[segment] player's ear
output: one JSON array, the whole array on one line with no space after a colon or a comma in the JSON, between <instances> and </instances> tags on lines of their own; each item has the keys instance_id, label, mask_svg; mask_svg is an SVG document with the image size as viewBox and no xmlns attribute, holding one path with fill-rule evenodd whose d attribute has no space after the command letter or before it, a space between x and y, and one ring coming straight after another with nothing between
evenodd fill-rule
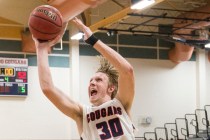
<instances>
[{"instance_id":1,"label":"player's ear","mask_svg":"<svg viewBox=\"0 0 210 140\"><path fill-rule=\"evenodd\" d=\"M110 93L114 92L115 88L115 86L114 85L110 85L108 88L108 92Z\"/></svg>"}]
</instances>

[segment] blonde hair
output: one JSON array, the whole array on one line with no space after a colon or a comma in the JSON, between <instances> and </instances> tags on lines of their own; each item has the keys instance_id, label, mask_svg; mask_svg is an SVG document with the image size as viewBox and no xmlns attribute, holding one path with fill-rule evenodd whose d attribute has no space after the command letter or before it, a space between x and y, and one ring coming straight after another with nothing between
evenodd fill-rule
<instances>
[{"instance_id":1,"label":"blonde hair","mask_svg":"<svg viewBox=\"0 0 210 140\"><path fill-rule=\"evenodd\" d=\"M100 66L96 72L100 72L104 73L108 76L109 80L109 86L112 85L116 86L115 87L115 88L111 96L111 100L112 99L116 96L118 89L118 79L119 75L117 70L115 69L113 65L111 65L107 59L102 56L98 56L100 60Z\"/></svg>"}]
</instances>

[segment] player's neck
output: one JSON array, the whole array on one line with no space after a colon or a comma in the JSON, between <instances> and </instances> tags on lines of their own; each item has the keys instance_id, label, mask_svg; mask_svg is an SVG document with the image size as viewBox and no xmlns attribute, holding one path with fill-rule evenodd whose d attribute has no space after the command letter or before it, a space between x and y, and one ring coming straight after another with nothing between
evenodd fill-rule
<instances>
[{"instance_id":1,"label":"player's neck","mask_svg":"<svg viewBox=\"0 0 210 140\"><path fill-rule=\"evenodd\" d=\"M102 98L101 98L95 102L91 104L94 106L99 106L105 103L106 103L106 102L111 100L111 97L110 96L106 96Z\"/></svg>"}]
</instances>

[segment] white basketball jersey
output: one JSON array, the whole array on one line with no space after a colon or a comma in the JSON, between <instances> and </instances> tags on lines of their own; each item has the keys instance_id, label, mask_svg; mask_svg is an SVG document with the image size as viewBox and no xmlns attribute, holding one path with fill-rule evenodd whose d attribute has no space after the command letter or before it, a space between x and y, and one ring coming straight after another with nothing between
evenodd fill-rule
<instances>
[{"instance_id":1,"label":"white basketball jersey","mask_svg":"<svg viewBox=\"0 0 210 140\"><path fill-rule=\"evenodd\" d=\"M94 107L90 106L84 106L83 109L83 131L82 136L81 136L83 140L135 140L134 137L134 128L132 123L128 115L119 100L115 99L113 99L99 106Z\"/></svg>"}]
</instances>

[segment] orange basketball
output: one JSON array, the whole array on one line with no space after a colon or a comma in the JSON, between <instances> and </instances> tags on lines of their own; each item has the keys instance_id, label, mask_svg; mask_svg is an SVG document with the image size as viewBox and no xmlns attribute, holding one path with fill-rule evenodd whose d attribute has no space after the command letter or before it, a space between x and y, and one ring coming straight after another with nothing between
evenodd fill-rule
<instances>
[{"instance_id":1,"label":"orange basketball","mask_svg":"<svg viewBox=\"0 0 210 140\"><path fill-rule=\"evenodd\" d=\"M51 40L57 37L60 33L62 29L62 23L63 25L62 16L58 10L54 7L47 5L42 5L37 7L31 12L29 19L29 23L28 23L30 31L35 38L41 41L46 41Z\"/></svg>"}]
</instances>

